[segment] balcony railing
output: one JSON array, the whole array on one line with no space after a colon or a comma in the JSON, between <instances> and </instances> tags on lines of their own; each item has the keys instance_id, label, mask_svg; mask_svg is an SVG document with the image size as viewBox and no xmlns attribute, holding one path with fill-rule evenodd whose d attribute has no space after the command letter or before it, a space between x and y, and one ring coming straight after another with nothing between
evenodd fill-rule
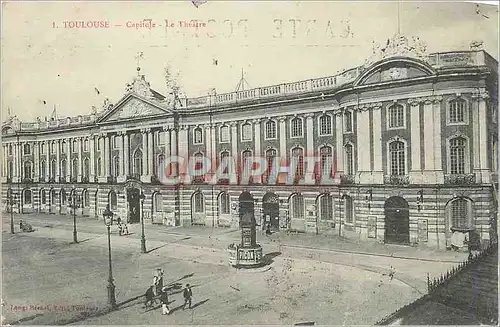
<instances>
[{"instance_id":1,"label":"balcony railing","mask_svg":"<svg viewBox=\"0 0 500 327\"><path fill-rule=\"evenodd\" d=\"M407 185L410 183L409 176L407 175L385 175L384 178L384 184L399 185Z\"/></svg>"},{"instance_id":2,"label":"balcony railing","mask_svg":"<svg viewBox=\"0 0 500 327\"><path fill-rule=\"evenodd\" d=\"M461 185L466 185L475 184L476 182L475 174L449 174L444 176L444 184Z\"/></svg>"},{"instance_id":3,"label":"balcony railing","mask_svg":"<svg viewBox=\"0 0 500 327\"><path fill-rule=\"evenodd\" d=\"M355 182L355 176L353 175L341 175L340 178L340 183L345 185L348 184L354 184Z\"/></svg>"}]
</instances>

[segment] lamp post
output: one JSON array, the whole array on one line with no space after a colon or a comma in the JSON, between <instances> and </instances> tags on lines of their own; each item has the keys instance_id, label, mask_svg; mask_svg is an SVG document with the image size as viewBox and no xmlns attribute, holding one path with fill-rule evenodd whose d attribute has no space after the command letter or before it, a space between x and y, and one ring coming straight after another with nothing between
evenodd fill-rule
<instances>
[{"instance_id":1,"label":"lamp post","mask_svg":"<svg viewBox=\"0 0 500 327\"><path fill-rule=\"evenodd\" d=\"M13 205L16 204L16 196L10 191L7 199L7 203L10 207L10 218L11 230L11 234L14 234L14 228L13 209Z\"/></svg>"},{"instance_id":2,"label":"lamp post","mask_svg":"<svg viewBox=\"0 0 500 327\"><path fill-rule=\"evenodd\" d=\"M108 287L107 285L108 293L108 302L113 309L116 305L115 290L115 286L113 281L112 270L111 248L110 233L110 226L112 222L113 212L109 208L109 204L108 204L105 211L103 212L104 222L107 227L108 241L108 252L109 270Z\"/></svg>"},{"instance_id":3,"label":"lamp post","mask_svg":"<svg viewBox=\"0 0 500 327\"><path fill-rule=\"evenodd\" d=\"M141 202L141 213L140 211L141 219L141 233L142 231L141 238L141 249L142 253L146 253L146 242L144 230L144 220L143 207L145 196L143 192L141 191L139 198Z\"/></svg>"},{"instance_id":4,"label":"lamp post","mask_svg":"<svg viewBox=\"0 0 500 327\"><path fill-rule=\"evenodd\" d=\"M70 200L70 206L73 210L73 228L74 226L73 233L73 239L74 243L78 243L77 238L76 218L76 209L79 208L81 201L81 196L76 194L76 190L74 188L72 191L72 197Z\"/></svg>"}]
</instances>

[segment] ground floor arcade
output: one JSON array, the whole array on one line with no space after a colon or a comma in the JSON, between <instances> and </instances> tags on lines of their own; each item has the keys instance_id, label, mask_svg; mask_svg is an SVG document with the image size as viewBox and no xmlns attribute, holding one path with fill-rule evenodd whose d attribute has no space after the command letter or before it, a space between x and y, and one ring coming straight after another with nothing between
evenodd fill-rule
<instances>
[{"instance_id":1,"label":"ground floor arcade","mask_svg":"<svg viewBox=\"0 0 500 327\"><path fill-rule=\"evenodd\" d=\"M37 212L95 217L99 219L108 204L115 215L132 223L140 222L141 212L145 223L160 224L172 226L201 225L212 227L238 227L240 217L247 212L253 213L260 228L269 225L271 230L318 234L336 234L348 238L436 248L443 249L449 246L453 231L468 233L473 230L485 245L496 235L496 207L492 188L477 186L430 187L362 186L344 186L327 188L318 186L288 187L193 185L178 187L144 184L134 180L123 184L40 184L3 186L2 197L6 200L11 192L15 200L12 204L12 212L33 213ZM3 201L5 211L11 211L10 202Z\"/></svg>"}]
</instances>

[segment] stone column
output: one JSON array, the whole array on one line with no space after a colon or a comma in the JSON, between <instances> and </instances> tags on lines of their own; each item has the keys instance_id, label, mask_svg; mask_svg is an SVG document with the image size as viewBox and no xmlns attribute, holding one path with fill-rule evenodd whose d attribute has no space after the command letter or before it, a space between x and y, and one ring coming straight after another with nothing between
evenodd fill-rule
<instances>
[{"instance_id":1,"label":"stone column","mask_svg":"<svg viewBox=\"0 0 500 327\"><path fill-rule=\"evenodd\" d=\"M480 93L472 95L477 105L477 113L472 114L477 117L477 124L473 134L478 136L475 139L474 147L479 150L474 152L475 162L474 168L479 169L479 178L475 179L479 182L487 184L491 183L491 174L489 173L490 165L488 159L488 132L487 109L487 99L490 97L487 91L482 90ZM494 167L490 170L493 171Z\"/></svg>"},{"instance_id":2,"label":"stone column","mask_svg":"<svg viewBox=\"0 0 500 327\"><path fill-rule=\"evenodd\" d=\"M90 135L89 142L89 149L90 161L90 165L89 170L90 168L89 177L89 181L90 183L94 183L95 177L95 152L94 154L95 148L95 135Z\"/></svg>"},{"instance_id":3,"label":"stone column","mask_svg":"<svg viewBox=\"0 0 500 327\"><path fill-rule=\"evenodd\" d=\"M337 169L336 173L336 177L338 176L340 177L344 172L344 157L343 134L343 128L344 130L343 121L343 111L341 110L335 114L335 119L336 119L335 123L336 141L336 165Z\"/></svg>"},{"instance_id":4,"label":"stone column","mask_svg":"<svg viewBox=\"0 0 500 327\"><path fill-rule=\"evenodd\" d=\"M101 133L99 138L100 148L100 152L101 166L100 168L101 172L99 177L101 177L101 178L105 176L105 155L104 148L105 138L105 134L103 133Z\"/></svg>"},{"instance_id":5,"label":"stone column","mask_svg":"<svg viewBox=\"0 0 500 327\"><path fill-rule=\"evenodd\" d=\"M230 122L231 134L231 155L235 161L235 165L238 165L234 168L239 170L239 166L240 157L238 151L238 145L237 147L238 142L237 127L237 122Z\"/></svg>"},{"instance_id":6,"label":"stone column","mask_svg":"<svg viewBox=\"0 0 500 327\"><path fill-rule=\"evenodd\" d=\"M77 182L81 182L82 180L82 158L82 139L83 138L79 137L77 139L77 144L78 150L77 148L78 154L78 160L77 158L78 165Z\"/></svg>"},{"instance_id":7,"label":"stone column","mask_svg":"<svg viewBox=\"0 0 500 327\"><path fill-rule=\"evenodd\" d=\"M148 160L148 178L150 179L154 172L154 164L155 160L154 147L153 132L149 129L147 130L148 144L148 152L147 156Z\"/></svg>"},{"instance_id":8,"label":"stone column","mask_svg":"<svg viewBox=\"0 0 500 327\"><path fill-rule=\"evenodd\" d=\"M210 159L211 165L212 163L212 128L211 124L207 124L204 126L205 134L204 138L205 144L205 157ZM207 173L204 177L205 177L205 182L210 182L212 175ZM212 169L212 167L209 168Z\"/></svg>"},{"instance_id":9,"label":"stone column","mask_svg":"<svg viewBox=\"0 0 500 327\"><path fill-rule=\"evenodd\" d=\"M382 160L382 129L381 131L382 123L381 116L382 104L378 103L372 107L373 129L373 162L372 183L377 184L383 184L384 182Z\"/></svg>"},{"instance_id":10,"label":"stone column","mask_svg":"<svg viewBox=\"0 0 500 327\"><path fill-rule=\"evenodd\" d=\"M38 182L39 181L40 171L40 162L39 147L39 143L37 142L35 142L33 146L34 158L34 182ZM4 156L4 162L6 157L7 156Z\"/></svg>"},{"instance_id":11,"label":"stone column","mask_svg":"<svg viewBox=\"0 0 500 327\"><path fill-rule=\"evenodd\" d=\"M184 164L187 168L188 160L189 160L188 155L188 138L189 126L185 125L180 127L179 134L178 147L179 151L178 155L184 160Z\"/></svg>"},{"instance_id":12,"label":"stone column","mask_svg":"<svg viewBox=\"0 0 500 327\"><path fill-rule=\"evenodd\" d=\"M254 153L254 157L258 157L262 156L261 149L261 119L254 119L252 122L254 126L254 140L255 144ZM262 182L262 175L260 174L257 176L253 177L253 183L256 183L261 184Z\"/></svg>"},{"instance_id":13,"label":"stone column","mask_svg":"<svg viewBox=\"0 0 500 327\"><path fill-rule=\"evenodd\" d=\"M411 157L411 168L409 173L412 183L418 183L416 184L424 183L423 177L421 171L421 155L422 157L420 142L420 128L421 130L420 114L419 110L421 102L415 99L409 99L410 109L410 121L411 143L411 147L409 150Z\"/></svg>"},{"instance_id":14,"label":"stone column","mask_svg":"<svg viewBox=\"0 0 500 327\"><path fill-rule=\"evenodd\" d=\"M434 138L436 137L434 134L434 115L433 110L434 110L432 102L430 98L424 99L423 112L423 120L424 138L423 143L424 147L422 153L424 157L424 161L425 169L423 179L428 183L435 184L436 180L434 172L435 168L435 163Z\"/></svg>"},{"instance_id":15,"label":"stone column","mask_svg":"<svg viewBox=\"0 0 500 327\"><path fill-rule=\"evenodd\" d=\"M170 133L170 126L166 126L168 125L164 126L163 127L164 140L165 152L164 150L165 157L169 157L171 155L171 151L170 146L171 146Z\"/></svg>"},{"instance_id":16,"label":"stone column","mask_svg":"<svg viewBox=\"0 0 500 327\"><path fill-rule=\"evenodd\" d=\"M120 148L119 151L119 173L117 179L118 182L123 182L126 180L126 176L124 173L124 164L125 160L124 151L124 136L125 132L119 132L117 137L119 138L118 140Z\"/></svg>"},{"instance_id":17,"label":"stone column","mask_svg":"<svg viewBox=\"0 0 500 327\"><path fill-rule=\"evenodd\" d=\"M126 179L130 174L130 165L129 146L129 136L125 130L124 135L124 173Z\"/></svg>"},{"instance_id":18,"label":"stone column","mask_svg":"<svg viewBox=\"0 0 500 327\"><path fill-rule=\"evenodd\" d=\"M66 163L66 182L70 182L71 174L71 149L72 139L67 139L67 144Z\"/></svg>"},{"instance_id":19,"label":"stone column","mask_svg":"<svg viewBox=\"0 0 500 327\"><path fill-rule=\"evenodd\" d=\"M60 173L61 168L60 167L60 140L56 140L56 171L55 182L58 183L59 183Z\"/></svg>"},{"instance_id":20,"label":"stone column","mask_svg":"<svg viewBox=\"0 0 500 327\"><path fill-rule=\"evenodd\" d=\"M286 136L286 117L282 116L284 117L279 117L279 139L280 143L279 150L279 156L281 161L286 160L287 156L287 149L286 145L287 141Z\"/></svg>"},{"instance_id":21,"label":"stone column","mask_svg":"<svg viewBox=\"0 0 500 327\"><path fill-rule=\"evenodd\" d=\"M444 183L444 175L442 165L442 148L441 139L442 141L441 133L442 129L441 124L441 108L442 96L436 96L432 98L433 105L434 123L433 128L434 126L434 155L435 163L434 167L435 169L436 183L440 184Z\"/></svg>"},{"instance_id":22,"label":"stone column","mask_svg":"<svg viewBox=\"0 0 500 327\"><path fill-rule=\"evenodd\" d=\"M146 129L141 129L142 137L142 168L143 166L141 177L140 177L143 182L145 181L147 174L147 168L148 170L147 163L147 136L146 132L147 133Z\"/></svg>"},{"instance_id":23,"label":"stone column","mask_svg":"<svg viewBox=\"0 0 500 327\"><path fill-rule=\"evenodd\" d=\"M109 147L110 145L109 143L110 139L110 135L106 134L104 134L104 161L103 159L104 165L104 177L106 177L106 181L107 181L109 176L110 176L111 165L109 161L110 157L110 151Z\"/></svg>"},{"instance_id":24,"label":"stone column","mask_svg":"<svg viewBox=\"0 0 500 327\"><path fill-rule=\"evenodd\" d=\"M371 173L370 160L370 130L369 111L364 108L361 110L357 110L357 158L359 177L359 183L370 183L372 182L370 174Z\"/></svg>"}]
</instances>

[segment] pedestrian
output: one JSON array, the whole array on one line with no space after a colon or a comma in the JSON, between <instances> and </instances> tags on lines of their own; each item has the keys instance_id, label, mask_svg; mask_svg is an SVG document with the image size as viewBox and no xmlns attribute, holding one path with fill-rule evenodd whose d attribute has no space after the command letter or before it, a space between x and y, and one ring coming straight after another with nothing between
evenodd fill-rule
<instances>
[{"instance_id":1,"label":"pedestrian","mask_svg":"<svg viewBox=\"0 0 500 327\"><path fill-rule=\"evenodd\" d=\"M162 304L162 314L164 315L168 315L170 312L170 310L168 306L169 302L167 290L167 287L163 287L161 291L160 300Z\"/></svg>"},{"instance_id":2,"label":"pedestrian","mask_svg":"<svg viewBox=\"0 0 500 327\"><path fill-rule=\"evenodd\" d=\"M158 294L158 286L157 288L158 282L158 277L155 275L153 278L153 288L154 296L157 296Z\"/></svg>"},{"instance_id":3,"label":"pedestrian","mask_svg":"<svg viewBox=\"0 0 500 327\"><path fill-rule=\"evenodd\" d=\"M163 286L163 270L161 268L157 268L157 286L157 293L158 293L162 292Z\"/></svg>"},{"instance_id":4,"label":"pedestrian","mask_svg":"<svg viewBox=\"0 0 500 327\"><path fill-rule=\"evenodd\" d=\"M266 235L271 235L270 224L267 224L266 231Z\"/></svg>"},{"instance_id":5,"label":"pedestrian","mask_svg":"<svg viewBox=\"0 0 500 327\"><path fill-rule=\"evenodd\" d=\"M192 299L192 292L191 288L189 284L186 284L186 286L183 293L184 298L183 311L185 308L186 304L189 304L189 309L191 309Z\"/></svg>"},{"instance_id":6,"label":"pedestrian","mask_svg":"<svg viewBox=\"0 0 500 327\"><path fill-rule=\"evenodd\" d=\"M156 302L154 298L153 287L154 286L149 286L145 293L145 302L144 304L146 309L152 305L157 303Z\"/></svg>"}]
</instances>

